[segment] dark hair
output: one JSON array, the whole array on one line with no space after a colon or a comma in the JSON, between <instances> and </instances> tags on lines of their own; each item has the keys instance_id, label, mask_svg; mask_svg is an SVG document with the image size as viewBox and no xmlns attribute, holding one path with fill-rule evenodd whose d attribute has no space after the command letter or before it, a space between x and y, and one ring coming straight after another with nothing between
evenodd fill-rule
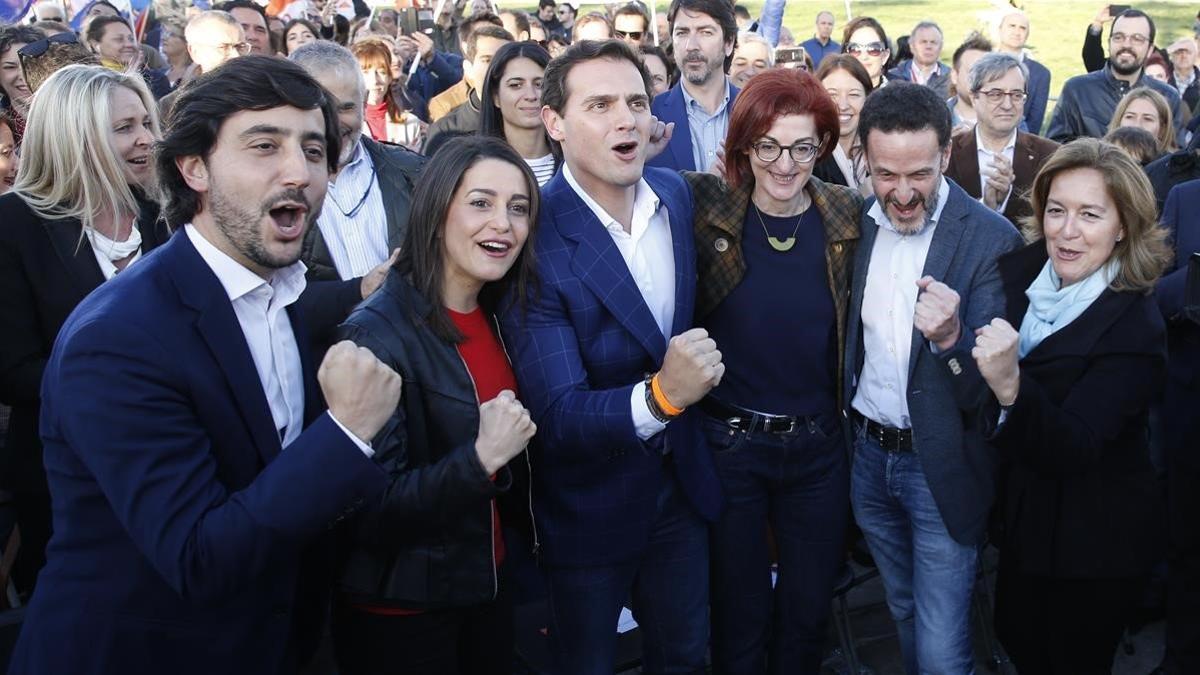
<instances>
[{"instance_id":1,"label":"dark hair","mask_svg":"<svg viewBox=\"0 0 1200 675\"><path fill-rule=\"evenodd\" d=\"M569 95L566 85L567 78L571 69L581 62L603 59L618 61L627 61L633 64L641 75L647 96L653 99L653 90L650 75L638 53L624 41L616 40L593 41L585 40L572 44L559 56L550 61L544 74L542 100L543 104L561 115L564 111Z\"/></svg>"},{"instance_id":2,"label":"dark hair","mask_svg":"<svg viewBox=\"0 0 1200 675\"><path fill-rule=\"evenodd\" d=\"M214 10L224 11L232 15L232 10L240 8L243 9L248 9L256 12L263 18L264 24L269 29L270 22L264 8L258 4L249 0L229 0L213 6Z\"/></svg>"},{"instance_id":3,"label":"dark hair","mask_svg":"<svg viewBox=\"0 0 1200 675\"><path fill-rule=\"evenodd\" d=\"M477 28L479 23L487 23L503 28L503 24L498 15L492 12L487 11L475 13L463 20L458 26L458 38L461 43L466 43L473 31Z\"/></svg>"},{"instance_id":4,"label":"dark hair","mask_svg":"<svg viewBox=\"0 0 1200 675\"><path fill-rule=\"evenodd\" d=\"M497 100L501 80L509 63L519 58L525 58L534 62L544 70L550 61L549 53L537 43L529 42L512 42L501 47L493 57L488 69L480 96L480 134L506 140L504 129L504 122ZM552 148L556 144L550 142Z\"/></svg>"},{"instance_id":5,"label":"dark hair","mask_svg":"<svg viewBox=\"0 0 1200 675\"><path fill-rule=\"evenodd\" d=\"M735 16L739 18L750 19L751 15L748 8L744 5L738 4L734 6L734 12Z\"/></svg>"},{"instance_id":6,"label":"dark hair","mask_svg":"<svg viewBox=\"0 0 1200 675\"><path fill-rule=\"evenodd\" d=\"M557 3L555 0L539 0L538 8L540 9L548 6L551 7L556 7Z\"/></svg>"},{"instance_id":7,"label":"dark hair","mask_svg":"<svg viewBox=\"0 0 1200 675\"><path fill-rule=\"evenodd\" d=\"M15 141L17 135L15 123L8 110L0 110L0 126L7 127L11 135L13 135Z\"/></svg>"},{"instance_id":8,"label":"dark hair","mask_svg":"<svg viewBox=\"0 0 1200 675\"><path fill-rule=\"evenodd\" d=\"M477 56L478 42L481 37L485 37L512 42L516 39L508 31L503 28L490 25L484 25L472 31L464 45L463 56L465 60L473 62Z\"/></svg>"},{"instance_id":9,"label":"dark hair","mask_svg":"<svg viewBox=\"0 0 1200 675\"><path fill-rule=\"evenodd\" d=\"M824 138L813 164L829 156L839 137L839 121L837 108L819 81L807 72L797 69L772 69L757 75L748 82L735 101L730 118L726 144L727 180L731 186L737 187L754 179L747 152L754 142L767 133L778 118L787 115L812 115L816 136Z\"/></svg>"},{"instance_id":10,"label":"dark hair","mask_svg":"<svg viewBox=\"0 0 1200 675\"><path fill-rule=\"evenodd\" d=\"M872 29L878 35L880 40L889 53L889 59L881 66L881 71L885 76L887 69L895 59L892 46L882 25L875 18L867 16L860 16L853 19L845 25L843 32L842 53L847 53L847 48L850 43L850 39L854 32L864 27Z\"/></svg>"},{"instance_id":11,"label":"dark hair","mask_svg":"<svg viewBox=\"0 0 1200 675\"><path fill-rule=\"evenodd\" d=\"M524 176L530 200L529 231L525 245L513 265L500 281L485 284L479 295L480 306L490 313L494 313L508 290L514 287L518 298L524 299L534 277L534 261L531 251L537 224L539 205L539 190L535 176L525 162L507 143L491 137L467 136L448 141L427 161L413 190L406 237L395 267L434 308L427 318L430 329L447 342L460 342L463 338L444 309L444 233L449 209L467 171L482 159L498 159L517 167Z\"/></svg>"},{"instance_id":12,"label":"dark hair","mask_svg":"<svg viewBox=\"0 0 1200 675\"><path fill-rule=\"evenodd\" d=\"M289 55L289 50L287 43L287 35L292 28L297 25L301 25L307 28L313 35L316 39L321 39L321 30L312 22L304 18L294 18L285 24L281 37L281 49L284 55Z\"/></svg>"},{"instance_id":13,"label":"dark hair","mask_svg":"<svg viewBox=\"0 0 1200 675\"><path fill-rule=\"evenodd\" d=\"M230 116L245 110L259 111L284 106L290 106L306 110L320 109L323 114L328 170L336 172L341 148L337 112L332 98L307 71L294 62L269 56L249 55L230 60L210 73L204 73L183 88L168 114L165 137L156 144L156 162L166 221L174 226L190 222L201 207L199 195L188 186L175 163L181 157L199 155L207 160L215 146L221 127Z\"/></svg>"},{"instance_id":14,"label":"dark hair","mask_svg":"<svg viewBox=\"0 0 1200 675\"><path fill-rule=\"evenodd\" d=\"M724 42L736 44L736 39L738 30L732 2L728 0L672 0L668 10L668 23L673 34L677 14L681 9L705 14L713 18L721 28ZM726 58L725 68L728 69L729 58ZM648 30L656 30L656 27L648 26Z\"/></svg>"},{"instance_id":15,"label":"dark hair","mask_svg":"<svg viewBox=\"0 0 1200 675\"><path fill-rule=\"evenodd\" d=\"M939 148L946 148L951 138L951 121L948 107L933 89L904 81L890 81L886 87L877 90L868 96L861 111L858 132L862 146L866 149L868 135L874 129L884 133L901 132L918 132L930 129L936 133Z\"/></svg>"},{"instance_id":16,"label":"dark hair","mask_svg":"<svg viewBox=\"0 0 1200 675\"><path fill-rule=\"evenodd\" d=\"M74 33L70 26L63 22L55 20L43 20L32 23L33 27L44 31L50 34L52 31L56 33Z\"/></svg>"},{"instance_id":17,"label":"dark hair","mask_svg":"<svg viewBox=\"0 0 1200 675\"><path fill-rule=\"evenodd\" d=\"M992 42L978 32L972 32L955 50L953 54L952 61L953 68L957 71L962 55L967 51L973 50L987 52L992 52L994 48Z\"/></svg>"},{"instance_id":18,"label":"dark hair","mask_svg":"<svg viewBox=\"0 0 1200 675\"><path fill-rule=\"evenodd\" d=\"M616 17L627 15L642 17L645 30L650 30L650 17L644 6L640 2L629 2L623 5L616 10L613 15L614 24Z\"/></svg>"},{"instance_id":19,"label":"dark hair","mask_svg":"<svg viewBox=\"0 0 1200 675\"><path fill-rule=\"evenodd\" d=\"M528 36L530 29L530 23L528 15L524 11L507 9L500 12L501 15L507 14L512 16L516 25L517 33L525 32ZM514 39L518 36L514 35Z\"/></svg>"},{"instance_id":20,"label":"dark hair","mask_svg":"<svg viewBox=\"0 0 1200 675\"><path fill-rule=\"evenodd\" d=\"M668 85L673 86L676 76L675 60L669 57L662 47L657 47L651 44L643 44L639 46L639 52L643 57L643 61L645 56L657 56L663 63L667 72Z\"/></svg>"},{"instance_id":21,"label":"dark hair","mask_svg":"<svg viewBox=\"0 0 1200 675\"><path fill-rule=\"evenodd\" d=\"M66 66L75 64L88 65L100 65L99 60L95 54L78 42L68 43L49 43L45 52L38 56L29 56L21 55L19 59L26 83L31 92L36 92L49 76L58 70Z\"/></svg>"},{"instance_id":22,"label":"dark hair","mask_svg":"<svg viewBox=\"0 0 1200 675\"><path fill-rule=\"evenodd\" d=\"M1152 65L1158 65L1162 67L1170 74L1173 66L1168 64L1161 54L1152 49L1143 64L1143 69L1144 69Z\"/></svg>"},{"instance_id":23,"label":"dark hair","mask_svg":"<svg viewBox=\"0 0 1200 675\"><path fill-rule=\"evenodd\" d=\"M475 136L477 132L473 130L452 130L448 129L437 133L431 137L427 137L427 142L422 149L427 159L433 157L444 147L451 141L458 138L471 137Z\"/></svg>"},{"instance_id":24,"label":"dark hair","mask_svg":"<svg viewBox=\"0 0 1200 675\"><path fill-rule=\"evenodd\" d=\"M1149 43L1154 44L1156 37L1156 26L1154 21L1149 15L1142 11L1135 8L1130 8L1122 12L1113 19L1110 29L1110 40L1111 38L1111 33L1115 28L1117 21L1124 18L1144 18L1148 23L1150 32L1149 37Z\"/></svg>"},{"instance_id":25,"label":"dark hair","mask_svg":"<svg viewBox=\"0 0 1200 675\"><path fill-rule=\"evenodd\" d=\"M85 38L90 45L103 39L107 26L114 24L119 24L124 26L132 32L134 31L127 20L120 16L113 16L103 15L96 17L90 21L86 29Z\"/></svg>"},{"instance_id":26,"label":"dark hair","mask_svg":"<svg viewBox=\"0 0 1200 675\"><path fill-rule=\"evenodd\" d=\"M46 33L40 29L25 25L11 25L0 27L0 55L11 48L16 44L26 44L33 43L46 38Z\"/></svg>"},{"instance_id":27,"label":"dark hair","mask_svg":"<svg viewBox=\"0 0 1200 675\"><path fill-rule=\"evenodd\" d=\"M88 4L88 11L90 12L93 7L98 6L106 6L113 10L118 16L121 14L121 11L112 3L105 0L97 0Z\"/></svg>"},{"instance_id":28,"label":"dark hair","mask_svg":"<svg viewBox=\"0 0 1200 675\"><path fill-rule=\"evenodd\" d=\"M864 89L864 94L868 95L874 90L874 84L870 80L870 75L858 59L848 54L825 55L815 73L815 78L820 82L835 71L845 71L862 85Z\"/></svg>"},{"instance_id":29,"label":"dark hair","mask_svg":"<svg viewBox=\"0 0 1200 675\"><path fill-rule=\"evenodd\" d=\"M1163 153L1158 140L1151 132L1139 127L1128 126L1124 127L1118 127L1110 131L1103 137L1104 141L1114 144L1124 150L1132 156L1143 166L1160 157Z\"/></svg>"}]
</instances>

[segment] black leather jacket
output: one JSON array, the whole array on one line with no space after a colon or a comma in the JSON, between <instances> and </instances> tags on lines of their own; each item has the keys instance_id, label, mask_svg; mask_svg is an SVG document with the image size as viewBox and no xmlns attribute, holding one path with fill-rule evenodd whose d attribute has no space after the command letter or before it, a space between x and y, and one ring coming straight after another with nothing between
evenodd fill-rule
<instances>
[{"instance_id":1,"label":"black leather jacket","mask_svg":"<svg viewBox=\"0 0 1200 675\"><path fill-rule=\"evenodd\" d=\"M403 377L401 405L373 441L377 461L391 475L391 484L376 504L368 504L347 526L338 583L342 594L351 602L416 609L430 609L467 606L493 601L499 587L493 559L493 498L504 496L513 508L502 508L502 521L531 531L528 488L528 464L523 455L514 459L491 480L479 461L474 446L479 427L479 411L474 383L455 346L434 335L424 320L434 308L393 268L382 287L354 310L339 330L339 337L366 347Z\"/></svg>"}]
</instances>

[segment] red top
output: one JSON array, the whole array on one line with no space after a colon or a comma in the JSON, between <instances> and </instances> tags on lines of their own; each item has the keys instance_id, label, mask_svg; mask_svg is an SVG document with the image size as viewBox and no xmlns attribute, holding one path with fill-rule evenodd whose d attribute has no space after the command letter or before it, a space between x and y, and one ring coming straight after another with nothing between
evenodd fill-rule
<instances>
[{"instance_id":1,"label":"red top","mask_svg":"<svg viewBox=\"0 0 1200 675\"><path fill-rule=\"evenodd\" d=\"M493 330L491 321L480 307L466 315L447 309L447 313L464 338L457 348L475 385L477 400L481 403L491 400L504 390L517 391L515 377L503 347ZM495 566L499 567L505 556L505 547L498 512L493 499L493 533ZM374 614L393 615L410 615L419 614L423 611L355 604L357 608Z\"/></svg>"},{"instance_id":2,"label":"red top","mask_svg":"<svg viewBox=\"0 0 1200 675\"><path fill-rule=\"evenodd\" d=\"M387 124L388 120L388 102L386 98L378 104L366 104L364 109L365 119L373 140L386 142L388 138Z\"/></svg>"}]
</instances>

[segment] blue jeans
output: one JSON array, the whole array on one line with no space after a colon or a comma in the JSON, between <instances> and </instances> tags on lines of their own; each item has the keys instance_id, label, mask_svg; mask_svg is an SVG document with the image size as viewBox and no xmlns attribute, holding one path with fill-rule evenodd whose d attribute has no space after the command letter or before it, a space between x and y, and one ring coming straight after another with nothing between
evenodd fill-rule
<instances>
[{"instance_id":1,"label":"blue jeans","mask_svg":"<svg viewBox=\"0 0 1200 675\"><path fill-rule=\"evenodd\" d=\"M550 604L550 643L556 675L611 675L615 670L616 631L620 609L632 594L632 610L643 636L643 672L649 674L703 674L708 640L708 537L706 523L691 507L672 474L668 476L659 494L656 520L648 547L639 559L620 564L591 567L546 567Z\"/></svg>"},{"instance_id":2,"label":"blue jeans","mask_svg":"<svg viewBox=\"0 0 1200 675\"><path fill-rule=\"evenodd\" d=\"M834 413L790 433L736 432L722 421L706 417L704 426L726 501L726 509L711 531L713 635L713 667L718 675L818 674L823 658L834 583L844 563L844 539L848 513L848 463L839 418ZM767 525L771 525L778 551L778 579L775 589L771 588Z\"/></svg>"},{"instance_id":3,"label":"blue jeans","mask_svg":"<svg viewBox=\"0 0 1200 675\"><path fill-rule=\"evenodd\" d=\"M866 539L883 580L890 612L897 625L907 675L960 675L974 672L970 617L971 600L977 569L978 547L957 543L948 533L929 488L916 452L886 452L860 428L856 432L855 451L851 473L851 499L855 517Z\"/></svg>"}]
</instances>

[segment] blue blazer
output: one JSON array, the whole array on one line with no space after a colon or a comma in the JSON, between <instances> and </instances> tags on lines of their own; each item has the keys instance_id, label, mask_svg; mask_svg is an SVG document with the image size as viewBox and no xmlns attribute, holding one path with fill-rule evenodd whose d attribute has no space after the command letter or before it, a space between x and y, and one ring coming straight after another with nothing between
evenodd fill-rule
<instances>
[{"instance_id":1,"label":"blue blazer","mask_svg":"<svg viewBox=\"0 0 1200 675\"><path fill-rule=\"evenodd\" d=\"M656 96L652 103L652 114L665 123L675 122L675 128L667 147L662 153L646 162L647 166L669 168L677 171L688 170L693 171L697 170L693 154L693 146L689 126L686 103L680 82L666 92ZM740 89L728 83L730 98L728 103L730 115Z\"/></svg>"},{"instance_id":2,"label":"blue blazer","mask_svg":"<svg viewBox=\"0 0 1200 675\"><path fill-rule=\"evenodd\" d=\"M1175 253L1166 271L1157 283L1155 293L1159 307L1169 326L1169 381L1194 393L1200 390L1200 329L1182 316L1185 302L1185 291L1190 258L1194 252L1200 251L1200 212L1195 211L1195 205L1200 203L1200 180L1191 180L1175 186L1168 194L1162 213L1161 222L1170 233ZM1182 415L1193 416L1193 411L1177 411Z\"/></svg>"},{"instance_id":3,"label":"blue blazer","mask_svg":"<svg viewBox=\"0 0 1200 675\"><path fill-rule=\"evenodd\" d=\"M515 303L502 314L502 328L523 401L539 428L531 454L534 513L545 561L552 565L589 566L636 560L648 542L661 486L674 472L693 507L706 519L715 519L720 509L720 489L694 409L669 423L665 431L644 442L636 434L631 411L632 388L661 366L668 345L609 233L559 172L543 189L541 212L533 246L539 281L525 307ZM646 168L643 176L669 212L675 267L676 297L672 336L692 327L697 273L692 228L692 197L687 183L674 171ZM671 452L672 462L664 463L663 449Z\"/></svg>"},{"instance_id":4,"label":"blue blazer","mask_svg":"<svg viewBox=\"0 0 1200 675\"><path fill-rule=\"evenodd\" d=\"M85 673L278 673L295 671L300 644L317 644L323 586L301 574L321 561L305 549L357 505L382 492L387 482L383 473L322 410L302 322L288 309L304 365L307 429L283 451L253 361L225 289L183 232L178 232L169 242L88 296L63 325L43 379L41 428L45 464L53 500L54 536L9 669L11 674Z\"/></svg>"},{"instance_id":5,"label":"blue blazer","mask_svg":"<svg viewBox=\"0 0 1200 675\"><path fill-rule=\"evenodd\" d=\"M1037 135L1041 135L1046 109L1048 105L1051 78L1051 74L1047 67L1031 58L1026 57L1024 61L1029 73L1027 88L1028 95L1024 107L1024 121L1028 132Z\"/></svg>"},{"instance_id":6,"label":"blue blazer","mask_svg":"<svg viewBox=\"0 0 1200 675\"><path fill-rule=\"evenodd\" d=\"M955 348L935 355L920 331L913 327L906 397L911 415L914 448L920 458L925 477L948 532L959 544L980 544L984 539L989 511L994 497L995 454L985 443L980 429L974 424L977 401L959 401L953 378L964 371L949 364L952 358L970 358L976 329L1005 314L1005 298L997 264L997 257L1022 245L1021 237L1009 221L983 206L950 180L950 194L937 223L922 272L946 284L960 295L961 338ZM861 237L856 253L847 328L844 398L845 410L849 413L865 358L861 317L866 280L878 227L867 213L873 200L864 205Z\"/></svg>"}]
</instances>

